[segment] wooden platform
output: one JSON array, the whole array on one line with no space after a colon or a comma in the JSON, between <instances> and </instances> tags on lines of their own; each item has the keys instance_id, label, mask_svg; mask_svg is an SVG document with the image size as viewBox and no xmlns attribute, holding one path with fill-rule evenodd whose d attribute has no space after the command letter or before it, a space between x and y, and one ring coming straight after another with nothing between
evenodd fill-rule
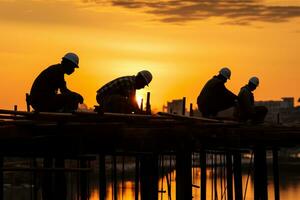
<instances>
[{"instance_id":1,"label":"wooden platform","mask_svg":"<svg viewBox=\"0 0 300 200\"><path fill-rule=\"evenodd\" d=\"M65 154L80 153L94 153L123 151L128 152L172 152L179 148L186 148L192 151L196 151L203 147L206 149L246 149L261 145L266 148L283 147L291 147L300 144L300 126L290 126L266 124L258 125L242 124L232 121L225 121L194 117L188 117L163 113L152 115L119 114L109 113L100 114L93 112L57 113L40 113L16 111L4 110L0 110L0 118L4 119L0 123L0 150L2 154L13 153L43 153L48 152L57 153L65 152Z\"/></svg>"}]
</instances>

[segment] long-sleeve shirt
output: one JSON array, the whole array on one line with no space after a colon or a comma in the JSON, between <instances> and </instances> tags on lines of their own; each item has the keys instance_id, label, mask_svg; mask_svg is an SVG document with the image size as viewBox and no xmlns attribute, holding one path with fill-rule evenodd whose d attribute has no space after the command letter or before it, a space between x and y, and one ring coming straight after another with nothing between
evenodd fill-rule
<instances>
[{"instance_id":1,"label":"long-sleeve shirt","mask_svg":"<svg viewBox=\"0 0 300 200\"><path fill-rule=\"evenodd\" d=\"M100 99L111 95L119 95L130 98L135 98L136 93L135 82L135 76L123 76L125 77L121 77L109 82L102 87L97 91L97 95L98 95Z\"/></svg>"},{"instance_id":2,"label":"long-sleeve shirt","mask_svg":"<svg viewBox=\"0 0 300 200\"><path fill-rule=\"evenodd\" d=\"M247 118L254 114L255 113L254 104L254 96L250 89L248 85L242 87L239 93L238 98L239 103L240 117L243 118Z\"/></svg>"},{"instance_id":3,"label":"long-sleeve shirt","mask_svg":"<svg viewBox=\"0 0 300 200\"><path fill-rule=\"evenodd\" d=\"M65 89L66 87L66 82L64 78L64 72L62 69L61 64L57 64L49 67L39 74L39 75L35 80L33 84L30 92L31 100L35 102L36 101L41 101L46 100L56 95L59 89Z\"/></svg>"}]
</instances>

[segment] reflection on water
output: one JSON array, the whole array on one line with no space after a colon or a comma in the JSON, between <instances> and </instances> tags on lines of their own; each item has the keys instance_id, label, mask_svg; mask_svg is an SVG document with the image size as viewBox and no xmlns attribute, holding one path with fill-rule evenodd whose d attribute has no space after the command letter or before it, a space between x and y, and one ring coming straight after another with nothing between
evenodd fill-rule
<instances>
[{"instance_id":1,"label":"reflection on water","mask_svg":"<svg viewBox=\"0 0 300 200\"><path fill-rule=\"evenodd\" d=\"M127 164L123 173L119 170L117 174L117 198L114 198L114 193L112 181L113 179L110 166L108 164L107 175L107 200L135 200L135 173L134 164L131 162ZM289 163L290 164L280 165L280 195L282 200L295 200L300 194L300 181L299 164ZM30 173L23 173L18 172L14 173L5 173L4 196L4 200L15 200L13 199L27 200L31 199L30 194L31 185L30 185L24 181L31 177ZM207 172L207 199L226 199L224 195L226 194L226 182L224 176L225 172L220 168L217 169L218 173L218 177L215 177L212 169L208 167ZM176 199L176 173L174 169L170 172L164 174L164 178L159 180L158 190L159 188L158 199L161 200L169 200L169 194L171 194L171 198L172 200ZM244 166L242 178L243 182L243 195L247 194L245 200L250 200L254 199L254 192L252 171L248 179L248 166ZM68 173L66 177L69 183L68 188L68 200L79 200L78 193L79 189L77 185L78 181L78 177L76 173ZM98 180L99 174L95 171L89 175L90 185L90 200L99 200L99 184ZM200 168L193 168L192 173L192 183L194 186L192 190L193 199L200 199L200 179L201 175ZM271 167L268 170L268 196L270 200L274 199L274 188ZM38 188L37 200L41 200L41 188ZM245 194L245 188L247 180L248 180L247 192ZM170 191L168 191L168 181L170 184ZM212 188L217 188L217 191L216 191ZM214 180L217 180L215 184Z\"/></svg>"},{"instance_id":2,"label":"reflection on water","mask_svg":"<svg viewBox=\"0 0 300 200\"><path fill-rule=\"evenodd\" d=\"M289 170L285 169L280 171L280 195L281 199L286 200L293 200L297 199L296 197L300 195L300 173L297 173L297 170ZM207 199L221 199L225 199L226 188L226 184L225 180L218 177L217 182L217 193L212 189L214 186L212 169L207 169ZM118 196L117 200L135 200L135 188L134 177L127 177L128 179L123 183L124 185L122 187L122 181L118 179ZM242 177L243 183L243 197L245 193L246 195L246 200L254 200L254 195L253 178L250 174L249 179L247 172L244 172ZM164 178L159 180L159 200L168 200L168 192L166 174ZM175 184L176 175L175 171L173 171L167 175L171 177L171 199L175 200L176 192L176 182ZM271 176L272 172L269 170L268 185L268 195L269 199L274 199L274 188L273 181ZM196 186L200 186L200 177L201 173L199 168L193 168L193 185ZM113 200L113 186L110 181L107 186L107 200ZM91 193L91 200L99 200L99 191L97 187L93 187ZM200 199L200 188L197 187L193 187L192 193L193 195L193 199ZM245 192L245 187L247 180L248 177L248 183L246 194Z\"/></svg>"}]
</instances>

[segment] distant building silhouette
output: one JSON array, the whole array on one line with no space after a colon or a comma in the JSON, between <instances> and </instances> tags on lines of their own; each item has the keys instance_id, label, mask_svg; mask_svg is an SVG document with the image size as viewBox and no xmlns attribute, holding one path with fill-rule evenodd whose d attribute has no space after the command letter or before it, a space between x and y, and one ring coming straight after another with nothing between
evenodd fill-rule
<instances>
[{"instance_id":1,"label":"distant building silhouette","mask_svg":"<svg viewBox=\"0 0 300 200\"><path fill-rule=\"evenodd\" d=\"M294 102L295 98L293 97L283 97L282 100L276 101L270 100L272 101L256 101L255 104L261 106L265 106L267 107L269 111L266 118L266 121L273 122L290 123L300 123L300 108L295 106Z\"/></svg>"},{"instance_id":2,"label":"distant building silhouette","mask_svg":"<svg viewBox=\"0 0 300 200\"><path fill-rule=\"evenodd\" d=\"M167 102L167 106L165 106L163 107L163 111L169 113L173 114L177 114L182 115L183 105L183 99L177 99L173 100L171 102ZM190 113L185 112L185 115L187 115ZM186 111L186 108L185 109Z\"/></svg>"}]
</instances>

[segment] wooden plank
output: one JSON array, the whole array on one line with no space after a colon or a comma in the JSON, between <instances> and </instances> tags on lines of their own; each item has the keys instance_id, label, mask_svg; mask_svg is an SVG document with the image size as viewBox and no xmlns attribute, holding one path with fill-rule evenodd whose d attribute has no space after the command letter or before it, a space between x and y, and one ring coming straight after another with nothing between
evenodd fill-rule
<instances>
[{"instance_id":1,"label":"wooden plank","mask_svg":"<svg viewBox=\"0 0 300 200\"><path fill-rule=\"evenodd\" d=\"M238 125L241 124L235 121L231 121L221 120L211 119L202 117L190 116L186 116L175 114L168 113L162 112L158 112L158 115L165 116L175 119L180 120L192 121L197 122L213 123L216 124L227 124Z\"/></svg>"}]
</instances>

